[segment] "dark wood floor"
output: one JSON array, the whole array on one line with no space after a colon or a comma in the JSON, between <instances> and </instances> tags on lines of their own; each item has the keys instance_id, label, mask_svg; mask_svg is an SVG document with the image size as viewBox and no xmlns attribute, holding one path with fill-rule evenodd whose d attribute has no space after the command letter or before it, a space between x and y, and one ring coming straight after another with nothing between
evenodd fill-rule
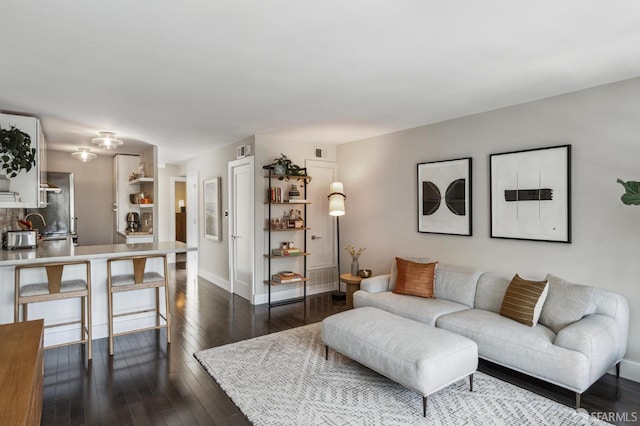
<instances>
[{"instance_id":1,"label":"dark wood floor","mask_svg":"<svg viewBox=\"0 0 640 426\"><path fill-rule=\"evenodd\" d=\"M89 366L80 345L47 350L45 354L43 425L244 425L249 423L230 400L192 356L196 351L320 321L327 316L346 309L345 302L334 302L328 294L310 297L306 302L269 309L263 306L254 307L244 300L233 296L202 279L197 285L185 286L186 271L178 269L171 272L173 278L171 288L173 308L172 342L167 348L165 331L149 331L116 337L114 357L109 357L106 338L94 341L93 360ZM583 395L583 406L590 412L634 413L640 418L640 384L606 375ZM568 405L573 405L573 393L483 361L480 370Z\"/></svg>"}]
</instances>

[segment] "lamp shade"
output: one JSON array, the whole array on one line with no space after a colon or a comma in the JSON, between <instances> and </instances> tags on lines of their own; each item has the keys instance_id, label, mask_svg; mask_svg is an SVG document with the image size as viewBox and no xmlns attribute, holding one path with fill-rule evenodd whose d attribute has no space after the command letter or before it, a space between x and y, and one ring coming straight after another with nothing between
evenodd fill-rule
<instances>
[{"instance_id":1,"label":"lamp shade","mask_svg":"<svg viewBox=\"0 0 640 426\"><path fill-rule=\"evenodd\" d=\"M343 192L343 184L340 182L334 182L330 184L329 205L329 214L332 216L341 216L345 214L345 202L346 197Z\"/></svg>"}]
</instances>

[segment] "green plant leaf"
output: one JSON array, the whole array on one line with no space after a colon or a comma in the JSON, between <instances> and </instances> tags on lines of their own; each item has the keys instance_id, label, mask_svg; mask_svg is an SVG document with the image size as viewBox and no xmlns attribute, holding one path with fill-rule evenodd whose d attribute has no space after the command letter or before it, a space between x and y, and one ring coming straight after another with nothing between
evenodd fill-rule
<instances>
[{"instance_id":1,"label":"green plant leaf","mask_svg":"<svg viewBox=\"0 0 640 426\"><path fill-rule=\"evenodd\" d=\"M617 179L617 182L621 184L624 188L626 192L621 197L622 202L626 205L640 205L640 182L636 181L631 181L625 182L620 179Z\"/></svg>"}]
</instances>

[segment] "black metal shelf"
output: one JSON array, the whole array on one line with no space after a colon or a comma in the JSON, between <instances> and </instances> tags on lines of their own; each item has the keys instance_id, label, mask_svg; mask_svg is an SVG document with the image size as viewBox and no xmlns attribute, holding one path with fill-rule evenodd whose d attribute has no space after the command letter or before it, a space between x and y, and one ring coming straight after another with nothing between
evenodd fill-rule
<instances>
[{"instance_id":1,"label":"black metal shelf","mask_svg":"<svg viewBox=\"0 0 640 426\"><path fill-rule=\"evenodd\" d=\"M269 194L272 190L274 180L293 179L297 181L302 181L303 196L305 201L299 202L294 201L290 202L274 202L267 199L268 211L268 224L270 224L273 215L272 206L302 205L302 216L305 226L301 228L280 228L276 229L268 228L264 229L268 236L267 246L269 253L264 255L267 260L267 278L264 282L268 287L268 304L269 308L295 303L306 302L307 290L307 255L307 232L310 228L306 227L307 221L307 207L310 203L306 201L307 191L308 176L285 176L273 174L273 168L267 165L263 168L269 172L265 177L269 179ZM274 256L270 254L272 247L272 232L287 232L289 231L299 231L303 232L303 250L302 254L293 256ZM272 274L272 263L273 259L281 259L302 258L303 269L302 273L303 279L290 283L276 283L271 280ZM303 289L303 296L282 300L272 301L272 286L296 285L297 286L302 285Z\"/></svg>"}]
</instances>

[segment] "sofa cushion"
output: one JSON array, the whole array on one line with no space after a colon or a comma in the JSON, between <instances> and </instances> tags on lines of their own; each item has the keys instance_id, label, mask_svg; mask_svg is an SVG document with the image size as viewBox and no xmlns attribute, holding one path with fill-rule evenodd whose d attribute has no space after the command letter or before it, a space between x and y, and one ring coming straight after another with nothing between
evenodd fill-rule
<instances>
[{"instance_id":1,"label":"sofa cushion","mask_svg":"<svg viewBox=\"0 0 640 426\"><path fill-rule=\"evenodd\" d=\"M532 327L537 324L548 290L548 281L534 281L523 279L517 274L515 274L505 293L500 310L500 314L526 325Z\"/></svg>"},{"instance_id":2,"label":"sofa cushion","mask_svg":"<svg viewBox=\"0 0 640 426\"><path fill-rule=\"evenodd\" d=\"M371 293L361 290L357 290L353 296L354 307L358 308L366 306L374 307L407 318L434 326L437 318L443 315L462 310L469 309L464 305L446 300L425 298L396 294L390 291L378 293Z\"/></svg>"},{"instance_id":3,"label":"sofa cushion","mask_svg":"<svg viewBox=\"0 0 640 426\"><path fill-rule=\"evenodd\" d=\"M463 304L470 308L474 307L474 301L477 285L482 272L476 269L444 264L438 264L435 275L435 297L439 299L444 299Z\"/></svg>"},{"instance_id":4,"label":"sofa cushion","mask_svg":"<svg viewBox=\"0 0 640 426\"><path fill-rule=\"evenodd\" d=\"M563 328L570 324L579 320L588 314L592 313L594 309L592 303L593 287L575 284L569 282L552 274L548 274L547 278L549 282L549 292L546 300L543 306L539 321L557 333Z\"/></svg>"},{"instance_id":5,"label":"sofa cushion","mask_svg":"<svg viewBox=\"0 0 640 426\"><path fill-rule=\"evenodd\" d=\"M397 294L409 295L428 298L432 298L434 293L434 279L437 262L429 263L418 263L396 257L397 271L397 279L395 287L392 291Z\"/></svg>"},{"instance_id":6,"label":"sofa cushion","mask_svg":"<svg viewBox=\"0 0 640 426\"><path fill-rule=\"evenodd\" d=\"M540 324L535 327L529 327L493 312L479 309L469 309L438 317L436 323L437 327L469 337L478 344L479 357L564 387L577 392L583 392L591 383L589 379L590 362L585 354L554 345L555 332Z\"/></svg>"},{"instance_id":7,"label":"sofa cushion","mask_svg":"<svg viewBox=\"0 0 640 426\"><path fill-rule=\"evenodd\" d=\"M507 288L511 282L512 276L508 276L492 272L488 272L481 275L478 281L474 304L474 308L490 311L495 313L499 313L503 298Z\"/></svg>"},{"instance_id":8,"label":"sofa cushion","mask_svg":"<svg viewBox=\"0 0 640 426\"><path fill-rule=\"evenodd\" d=\"M388 290L393 290L395 287L397 279L397 271L398 273L396 259L395 257L392 262L389 280L388 286ZM403 259L418 263L429 263L430 259L428 258L406 257L401 257Z\"/></svg>"}]
</instances>

